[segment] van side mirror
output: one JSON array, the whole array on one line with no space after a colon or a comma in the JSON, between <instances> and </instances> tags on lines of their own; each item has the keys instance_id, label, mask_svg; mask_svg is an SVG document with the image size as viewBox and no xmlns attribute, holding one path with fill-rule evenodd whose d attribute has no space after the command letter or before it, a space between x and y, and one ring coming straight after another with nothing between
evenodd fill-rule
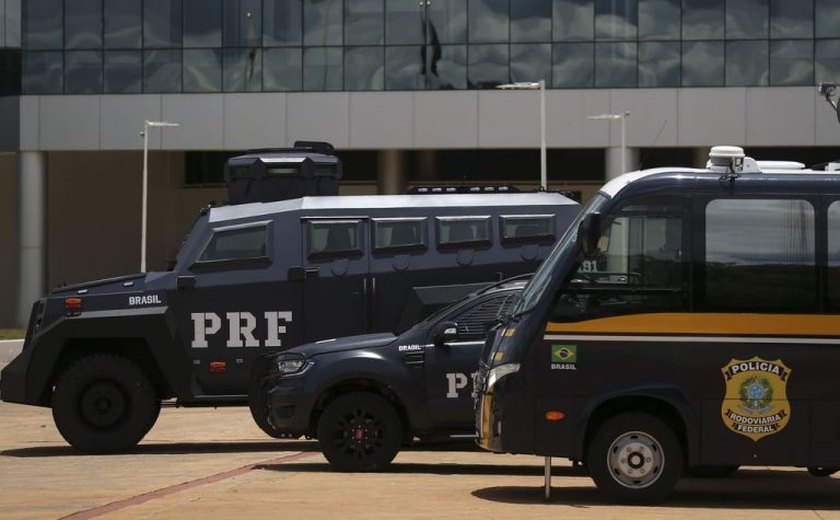
<instances>
[{"instance_id":1,"label":"van side mirror","mask_svg":"<svg viewBox=\"0 0 840 520\"><path fill-rule=\"evenodd\" d=\"M437 324L433 329L432 336L433 343L437 346L456 341L459 336L457 323L452 321L444 321Z\"/></svg>"},{"instance_id":2,"label":"van side mirror","mask_svg":"<svg viewBox=\"0 0 840 520\"><path fill-rule=\"evenodd\" d=\"M578 245L586 258L593 258L599 251L598 245L601 233L601 214L596 212L585 215L579 226L578 230L577 239Z\"/></svg>"}]
</instances>

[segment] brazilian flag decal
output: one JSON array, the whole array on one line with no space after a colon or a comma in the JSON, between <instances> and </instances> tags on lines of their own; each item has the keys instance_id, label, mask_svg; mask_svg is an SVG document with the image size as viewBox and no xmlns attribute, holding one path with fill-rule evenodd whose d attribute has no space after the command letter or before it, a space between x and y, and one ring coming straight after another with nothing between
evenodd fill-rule
<instances>
[{"instance_id":1,"label":"brazilian flag decal","mask_svg":"<svg viewBox=\"0 0 840 520\"><path fill-rule=\"evenodd\" d=\"M551 363L576 363L576 345L560 345L556 344L551 346Z\"/></svg>"}]
</instances>

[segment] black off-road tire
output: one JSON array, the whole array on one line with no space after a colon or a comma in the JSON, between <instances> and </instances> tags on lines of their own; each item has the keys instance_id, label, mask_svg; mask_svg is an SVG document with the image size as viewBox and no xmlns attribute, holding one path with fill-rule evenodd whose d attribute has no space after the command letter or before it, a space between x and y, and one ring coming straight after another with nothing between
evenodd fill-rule
<instances>
[{"instance_id":1,"label":"black off-road tire","mask_svg":"<svg viewBox=\"0 0 840 520\"><path fill-rule=\"evenodd\" d=\"M687 468L686 474L692 477L700 478L713 479L725 478L733 474L739 469L740 465L703 465Z\"/></svg>"},{"instance_id":2,"label":"black off-road tire","mask_svg":"<svg viewBox=\"0 0 840 520\"><path fill-rule=\"evenodd\" d=\"M402 425L398 414L392 405L376 394L364 392L354 392L339 397L327 406L320 418L317 433L321 450L329 462L339 471L358 472L381 471L387 467L399 451L403 436Z\"/></svg>"},{"instance_id":3,"label":"black off-road tire","mask_svg":"<svg viewBox=\"0 0 840 520\"><path fill-rule=\"evenodd\" d=\"M100 354L82 358L62 373L55 386L52 407L54 421L62 437L75 448L88 453L115 453L127 451L136 445L153 426L159 414L161 403L145 372L128 359L116 355Z\"/></svg>"},{"instance_id":4,"label":"black off-road tire","mask_svg":"<svg viewBox=\"0 0 840 520\"><path fill-rule=\"evenodd\" d=\"M590 474L599 489L609 500L625 503L646 504L660 502L669 495L681 475L683 467L683 456L680 442L670 427L663 421L652 415L644 413L625 413L611 418L599 427L588 446L587 466Z\"/></svg>"}]
</instances>

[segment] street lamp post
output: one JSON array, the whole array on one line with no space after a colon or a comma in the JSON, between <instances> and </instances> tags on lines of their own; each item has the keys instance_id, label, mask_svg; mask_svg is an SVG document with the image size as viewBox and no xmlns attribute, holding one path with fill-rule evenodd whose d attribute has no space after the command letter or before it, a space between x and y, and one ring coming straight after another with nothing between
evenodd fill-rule
<instances>
[{"instance_id":1,"label":"street lamp post","mask_svg":"<svg viewBox=\"0 0 840 520\"><path fill-rule=\"evenodd\" d=\"M625 120L630 114L629 110L616 114L602 114L590 116L586 119L593 120L604 120L611 121L620 120L621 124L620 129L620 142L621 164L621 172L622 174L627 172L626 165L626 152L625 129Z\"/></svg>"},{"instance_id":2,"label":"street lamp post","mask_svg":"<svg viewBox=\"0 0 840 520\"><path fill-rule=\"evenodd\" d=\"M541 131L540 154L540 187L544 192L547 188L547 168L546 145L546 117L545 94L545 80L542 79L536 82L519 82L515 83L499 85L495 88L509 90L540 90L540 127Z\"/></svg>"},{"instance_id":3,"label":"street lamp post","mask_svg":"<svg viewBox=\"0 0 840 520\"><path fill-rule=\"evenodd\" d=\"M145 120L143 130L141 134L143 138L143 161L141 219L141 253L140 272L146 273L147 229L148 182L148 136L149 128L166 127L175 127L180 126L179 123L174 123L162 121L153 121Z\"/></svg>"}]
</instances>

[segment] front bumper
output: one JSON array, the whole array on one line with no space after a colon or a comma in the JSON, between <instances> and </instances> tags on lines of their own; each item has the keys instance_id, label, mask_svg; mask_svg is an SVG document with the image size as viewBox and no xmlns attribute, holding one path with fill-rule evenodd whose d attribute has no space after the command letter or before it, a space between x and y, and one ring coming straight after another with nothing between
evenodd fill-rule
<instances>
[{"instance_id":1,"label":"front bumper","mask_svg":"<svg viewBox=\"0 0 840 520\"><path fill-rule=\"evenodd\" d=\"M277 431L284 434L299 435L309 435L313 434L310 420L314 403L314 397L311 393L306 391L306 382L304 377L279 377L267 381L263 388L263 397L268 414L268 420Z\"/></svg>"}]
</instances>

